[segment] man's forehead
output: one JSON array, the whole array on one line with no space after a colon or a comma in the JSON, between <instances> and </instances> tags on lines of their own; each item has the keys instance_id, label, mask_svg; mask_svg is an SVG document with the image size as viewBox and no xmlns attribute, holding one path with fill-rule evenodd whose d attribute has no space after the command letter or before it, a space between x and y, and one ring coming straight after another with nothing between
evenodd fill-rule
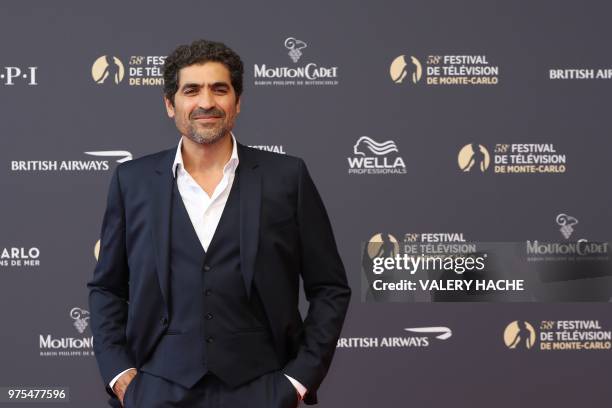
<instances>
[{"instance_id":1,"label":"man's forehead","mask_svg":"<svg viewBox=\"0 0 612 408\"><path fill-rule=\"evenodd\" d=\"M194 83L202 85L217 83L224 83L231 84L231 78L230 73L226 66L217 62L206 62L206 63L190 65L181 69L179 73L179 85L182 85L186 83Z\"/></svg>"}]
</instances>

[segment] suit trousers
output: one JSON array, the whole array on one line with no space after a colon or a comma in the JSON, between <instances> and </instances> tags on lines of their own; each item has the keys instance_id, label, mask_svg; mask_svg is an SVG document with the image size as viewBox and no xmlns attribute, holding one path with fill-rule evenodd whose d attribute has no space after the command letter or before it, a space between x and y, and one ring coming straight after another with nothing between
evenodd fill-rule
<instances>
[{"instance_id":1,"label":"suit trousers","mask_svg":"<svg viewBox=\"0 0 612 408\"><path fill-rule=\"evenodd\" d=\"M206 374L192 389L187 389L177 384L140 370L127 387L124 397L124 408L166 408L175 407L198 408L296 408L299 402L296 389L282 371L275 371L264 374L248 383L235 388L230 388L212 374Z\"/></svg>"}]
</instances>

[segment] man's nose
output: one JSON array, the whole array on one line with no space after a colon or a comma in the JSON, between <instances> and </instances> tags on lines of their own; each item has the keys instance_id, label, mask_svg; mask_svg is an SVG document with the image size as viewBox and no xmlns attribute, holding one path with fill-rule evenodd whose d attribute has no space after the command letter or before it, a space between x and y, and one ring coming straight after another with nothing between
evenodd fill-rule
<instances>
[{"instance_id":1,"label":"man's nose","mask_svg":"<svg viewBox=\"0 0 612 408\"><path fill-rule=\"evenodd\" d=\"M215 106L214 96L211 90L207 88L203 88L202 91L199 96L200 96L199 101L199 106L204 109L209 109Z\"/></svg>"}]
</instances>

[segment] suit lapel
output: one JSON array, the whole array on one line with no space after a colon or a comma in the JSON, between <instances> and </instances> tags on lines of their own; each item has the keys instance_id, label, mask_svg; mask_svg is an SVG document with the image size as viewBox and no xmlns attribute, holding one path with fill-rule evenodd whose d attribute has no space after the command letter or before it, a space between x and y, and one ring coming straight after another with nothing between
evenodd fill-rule
<instances>
[{"instance_id":1,"label":"suit lapel","mask_svg":"<svg viewBox=\"0 0 612 408\"><path fill-rule=\"evenodd\" d=\"M255 270L255 263L259 239L259 229L261 202L261 178L258 168L258 164L248 148L238 143L239 169L240 174L238 180L240 191L240 252L241 270L246 288L247 296L250 297L253 278Z\"/></svg>"},{"instance_id":2,"label":"suit lapel","mask_svg":"<svg viewBox=\"0 0 612 408\"><path fill-rule=\"evenodd\" d=\"M169 306L169 281L170 267L169 263L170 243L170 228L172 189L174 181L171 168L176 152L176 148L167 150L159 160L152 178L150 188L151 193L150 202L151 204L149 208L151 209L150 220L152 228L153 243L156 260L158 278L161 290L166 306Z\"/></svg>"},{"instance_id":3,"label":"suit lapel","mask_svg":"<svg viewBox=\"0 0 612 408\"><path fill-rule=\"evenodd\" d=\"M238 180L240 191L240 252L241 270L247 294L250 297L252 283L255 270L255 264L259 239L259 228L261 204L261 177L258 170L258 164L249 149L238 142L239 169L240 173ZM173 178L171 169L177 149L169 149L162 156L157 163L150 187L151 195L150 202L152 230L158 277L162 294L167 306L169 303L169 281L170 267L169 263L170 249L170 218Z\"/></svg>"}]
</instances>

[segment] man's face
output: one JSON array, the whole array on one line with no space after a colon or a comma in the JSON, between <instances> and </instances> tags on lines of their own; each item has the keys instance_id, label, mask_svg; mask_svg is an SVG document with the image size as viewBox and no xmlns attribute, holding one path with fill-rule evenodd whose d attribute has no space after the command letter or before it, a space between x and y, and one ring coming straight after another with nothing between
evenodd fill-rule
<instances>
[{"instance_id":1,"label":"man's face","mask_svg":"<svg viewBox=\"0 0 612 408\"><path fill-rule=\"evenodd\" d=\"M164 97L167 112L169 117L174 118L176 126L182 135L199 144L213 144L230 132L234 125L235 118L240 111L240 102L237 98L233 87L231 83L230 72L223 64L216 62L208 62L201 64L192 65L182 68L179 72L179 80L178 89L174 97L174 107L171 101Z\"/></svg>"}]
</instances>

